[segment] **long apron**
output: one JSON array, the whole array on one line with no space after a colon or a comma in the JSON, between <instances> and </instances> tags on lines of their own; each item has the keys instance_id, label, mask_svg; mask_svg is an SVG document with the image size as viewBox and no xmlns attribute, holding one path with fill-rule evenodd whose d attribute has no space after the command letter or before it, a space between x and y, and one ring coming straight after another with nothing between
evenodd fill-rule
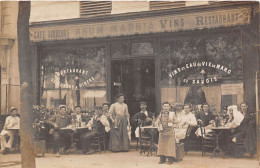
<instances>
[{"instance_id":1,"label":"long apron","mask_svg":"<svg viewBox=\"0 0 260 168\"><path fill-rule=\"evenodd\" d=\"M163 127L163 131L160 131L159 134L158 150L157 155L161 156L172 157L176 157L175 137L173 127L169 127L168 125L168 121L169 115L167 114L162 114L161 118L161 122Z\"/></svg>"}]
</instances>

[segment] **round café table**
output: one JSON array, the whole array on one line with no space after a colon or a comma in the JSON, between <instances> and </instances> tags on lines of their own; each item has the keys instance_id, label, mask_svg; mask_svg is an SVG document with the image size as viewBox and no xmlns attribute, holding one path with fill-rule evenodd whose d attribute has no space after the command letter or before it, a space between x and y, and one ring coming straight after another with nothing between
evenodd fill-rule
<instances>
[{"instance_id":1,"label":"round caf\u00e9 table","mask_svg":"<svg viewBox=\"0 0 260 168\"><path fill-rule=\"evenodd\" d=\"M209 126L205 128L210 129L213 131L213 132L215 136L215 139L216 145L213 151L211 159L212 158L214 157L212 156L216 156L217 152L219 155L224 155L223 151L222 150L219 145L219 137L222 133L222 132L226 130L230 130L232 128L228 127L220 126L221 127Z\"/></svg>"}]
</instances>

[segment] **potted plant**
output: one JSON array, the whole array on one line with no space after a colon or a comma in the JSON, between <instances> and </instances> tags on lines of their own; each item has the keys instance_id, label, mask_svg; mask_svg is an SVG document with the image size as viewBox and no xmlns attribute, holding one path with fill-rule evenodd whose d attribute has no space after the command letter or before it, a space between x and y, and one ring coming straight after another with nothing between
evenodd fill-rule
<instances>
[{"instance_id":1,"label":"potted plant","mask_svg":"<svg viewBox=\"0 0 260 168\"><path fill-rule=\"evenodd\" d=\"M41 136L41 132L44 128L45 129L44 123L46 118L47 113L47 109L42 106L34 105L33 107L34 121L33 126L34 136L35 154L35 155L42 154L43 157L45 153L45 142L44 137Z\"/></svg>"}]
</instances>

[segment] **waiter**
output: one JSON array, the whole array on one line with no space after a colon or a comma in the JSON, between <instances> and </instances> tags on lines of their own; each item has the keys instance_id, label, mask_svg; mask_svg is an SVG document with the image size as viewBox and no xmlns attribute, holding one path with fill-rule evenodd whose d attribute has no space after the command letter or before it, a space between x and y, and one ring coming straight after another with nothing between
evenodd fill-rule
<instances>
[{"instance_id":1,"label":"waiter","mask_svg":"<svg viewBox=\"0 0 260 168\"><path fill-rule=\"evenodd\" d=\"M171 164L173 163L174 156L176 159L176 151L175 140L174 129L173 127L176 122L177 122L177 118L175 117L174 112L170 111L170 103L168 102L164 102L163 105L163 109L158 117L157 122L156 120L156 125L158 128L159 134L158 151L157 155L161 157L160 158L159 164L162 164L166 162L166 158L168 159L168 163Z\"/></svg>"}]
</instances>

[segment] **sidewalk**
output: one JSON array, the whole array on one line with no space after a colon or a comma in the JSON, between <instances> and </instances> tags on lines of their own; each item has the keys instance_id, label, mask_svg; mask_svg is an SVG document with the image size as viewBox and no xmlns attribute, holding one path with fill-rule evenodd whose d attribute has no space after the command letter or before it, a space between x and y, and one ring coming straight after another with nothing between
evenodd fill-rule
<instances>
[{"instance_id":1,"label":"sidewalk","mask_svg":"<svg viewBox=\"0 0 260 168\"><path fill-rule=\"evenodd\" d=\"M259 168L259 162L255 159L250 159L245 156L245 157L237 159L235 158L219 158L219 157L211 159L209 154L203 157L201 156L201 152L189 152L184 158L182 162L176 162L171 165L166 164L158 165L159 158L154 156L141 156L136 150L132 149L128 152L113 153L108 151L106 153L102 152L101 154L97 153L90 155L72 154L66 155L62 155L58 159L54 154L48 153L45 154L45 157L36 157L36 164L37 168L82 168L86 167L103 168L110 168L108 167L117 168L162 168L166 167L183 168ZM21 168L21 158L20 154L12 154L8 155L0 155L1 168Z\"/></svg>"}]
</instances>

